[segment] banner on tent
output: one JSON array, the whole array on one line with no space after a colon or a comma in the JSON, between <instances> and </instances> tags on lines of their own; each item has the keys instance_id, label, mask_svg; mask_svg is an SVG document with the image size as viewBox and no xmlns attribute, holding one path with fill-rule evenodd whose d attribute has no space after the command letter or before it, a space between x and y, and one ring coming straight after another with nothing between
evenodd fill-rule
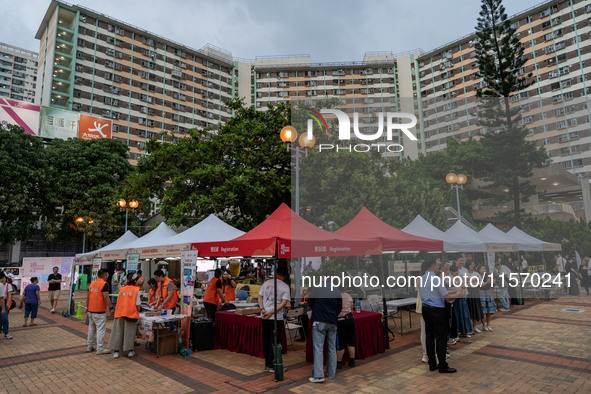
<instances>
[{"instance_id":1,"label":"banner on tent","mask_svg":"<svg viewBox=\"0 0 591 394\"><path fill-rule=\"evenodd\" d=\"M167 257L177 257L181 255L181 251L190 247L189 243L185 244L169 245L158 246L142 248L138 249L142 259L150 258Z\"/></svg>"},{"instance_id":2,"label":"banner on tent","mask_svg":"<svg viewBox=\"0 0 591 394\"><path fill-rule=\"evenodd\" d=\"M133 273L137 272L139 260L139 253L132 253L127 255L126 266L126 273Z\"/></svg>"},{"instance_id":3,"label":"banner on tent","mask_svg":"<svg viewBox=\"0 0 591 394\"><path fill-rule=\"evenodd\" d=\"M101 258L94 258L92 261L92 267L91 282L94 282L96 279L97 281L98 273L99 269L100 271L101 263Z\"/></svg>"}]
</instances>

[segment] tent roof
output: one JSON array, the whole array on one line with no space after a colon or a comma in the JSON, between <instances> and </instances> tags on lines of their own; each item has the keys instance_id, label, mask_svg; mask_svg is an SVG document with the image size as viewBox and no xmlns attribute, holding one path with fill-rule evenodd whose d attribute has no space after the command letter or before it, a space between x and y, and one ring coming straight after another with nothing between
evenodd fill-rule
<instances>
[{"instance_id":1,"label":"tent roof","mask_svg":"<svg viewBox=\"0 0 591 394\"><path fill-rule=\"evenodd\" d=\"M168 243L168 239L178 234L163 222L162 221L159 226L145 235L130 243L125 246L126 249L135 249L152 246L157 244Z\"/></svg>"},{"instance_id":2,"label":"tent roof","mask_svg":"<svg viewBox=\"0 0 591 394\"><path fill-rule=\"evenodd\" d=\"M347 238L321 229L303 219L283 203L265 220L249 232L231 241L193 243L191 248L199 251L199 255L211 257L238 256L277 256L281 258L323 256L381 254L381 245L379 241Z\"/></svg>"},{"instance_id":3,"label":"tent roof","mask_svg":"<svg viewBox=\"0 0 591 394\"><path fill-rule=\"evenodd\" d=\"M518 244L519 250L526 251L561 251L562 249L561 244L555 243L546 242L529 235L516 227L514 227L506 233Z\"/></svg>"},{"instance_id":4,"label":"tent roof","mask_svg":"<svg viewBox=\"0 0 591 394\"><path fill-rule=\"evenodd\" d=\"M136 235L129 230L116 240L109 244L103 247L93 251L85 253L77 254L76 258L80 260L88 260L92 258L101 252L119 249L125 245L138 239Z\"/></svg>"},{"instance_id":5,"label":"tent roof","mask_svg":"<svg viewBox=\"0 0 591 394\"><path fill-rule=\"evenodd\" d=\"M491 223L488 223L482 230L477 233L483 236L497 240L497 242L506 243L517 243L516 240L506 233L499 229Z\"/></svg>"},{"instance_id":6,"label":"tent roof","mask_svg":"<svg viewBox=\"0 0 591 394\"><path fill-rule=\"evenodd\" d=\"M445 232L465 244L465 248L460 251L487 252L518 251L517 244L510 242L503 241L480 234L460 221L456 221L452 227Z\"/></svg>"},{"instance_id":7,"label":"tent roof","mask_svg":"<svg viewBox=\"0 0 591 394\"><path fill-rule=\"evenodd\" d=\"M215 214L210 214L208 217L186 230L160 242L153 244L156 245L160 245L187 244L195 242L203 242L224 241L234 239L246 233L228 224L220 219Z\"/></svg>"},{"instance_id":8,"label":"tent roof","mask_svg":"<svg viewBox=\"0 0 591 394\"><path fill-rule=\"evenodd\" d=\"M335 231L335 234L342 235L350 238L371 239L379 239L382 243L382 247L384 251L397 251L414 250L437 251L443 250L443 242L440 240L427 238L407 233L387 224L370 212L367 208L363 207L357 215L347 224Z\"/></svg>"}]
</instances>

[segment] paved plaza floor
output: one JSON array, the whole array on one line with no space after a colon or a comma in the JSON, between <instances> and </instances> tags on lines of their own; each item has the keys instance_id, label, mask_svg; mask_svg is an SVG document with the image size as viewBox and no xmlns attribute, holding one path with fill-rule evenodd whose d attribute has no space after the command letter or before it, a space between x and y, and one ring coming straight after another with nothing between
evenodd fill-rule
<instances>
[{"instance_id":1,"label":"paved plaza floor","mask_svg":"<svg viewBox=\"0 0 591 394\"><path fill-rule=\"evenodd\" d=\"M49 302L44 300L35 327L23 327L23 311L16 309L10 312L11 340L0 337L0 392L102 392L114 393L137 392L153 393L220 392L386 392L401 391L413 393L457 392L480 393L551 393L591 393L591 296L578 296L549 301L527 300L525 305L495 314L491 324L494 331L476 334L471 338L464 338L450 349L449 365L459 370L455 375L428 371L427 365L421 362L418 315L413 314L412 328L409 327L408 313L404 313L405 336L397 334L388 351L375 357L358 361L355 368L345 367L338 371L335 379L328 379L322 384L308 383L312 364L305 362L304 343L290 344L283 360L288 369L283 382L274 382L271 374L263 371L263 360L223 350L196 352L189 356L168 355L158 358L143 346L136 347L137 356L132 359L86 353L86 326L79 320L49 313ZM65 308L65 301L61 301L59 310Z\"/></svg>"}]
</instances>

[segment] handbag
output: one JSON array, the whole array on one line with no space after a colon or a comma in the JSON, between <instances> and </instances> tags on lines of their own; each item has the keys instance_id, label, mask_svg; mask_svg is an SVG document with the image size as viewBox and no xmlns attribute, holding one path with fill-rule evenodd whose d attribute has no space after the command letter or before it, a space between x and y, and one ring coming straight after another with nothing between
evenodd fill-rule
<instances>
[{"instance_id":1,"label":"handbag","mask_svg":"<svg viewBox=\"0 0 591 394\"><path fill-rule=\"evenodd\" d=\"M11 300L11 304L8 310L9 310L9 311L14 309L15 307L16 309L16 302L13 300Z\"/></svg>"}]
</instances>

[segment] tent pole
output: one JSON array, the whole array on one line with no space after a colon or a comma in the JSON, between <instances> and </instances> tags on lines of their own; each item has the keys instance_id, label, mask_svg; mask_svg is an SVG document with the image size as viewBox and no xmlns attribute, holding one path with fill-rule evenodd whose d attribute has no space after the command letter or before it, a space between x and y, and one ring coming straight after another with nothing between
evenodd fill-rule
<instances>
[{"instance_id":1,"label":"tent pole","mask_svg":"<svg viewBox=\"0 0 591 394\"><path fill-rule=\"evenodd\" d=\"M390 349L389 342L389 332L387 316L388 316L388 309L384 289L382 286L382 293L383 315L383 332L385 345L385 349ZM385 285L385 272L383 262L383 254L380 254L379 257L382 276L382 285Z\"/></svg>"}]
</instances>

